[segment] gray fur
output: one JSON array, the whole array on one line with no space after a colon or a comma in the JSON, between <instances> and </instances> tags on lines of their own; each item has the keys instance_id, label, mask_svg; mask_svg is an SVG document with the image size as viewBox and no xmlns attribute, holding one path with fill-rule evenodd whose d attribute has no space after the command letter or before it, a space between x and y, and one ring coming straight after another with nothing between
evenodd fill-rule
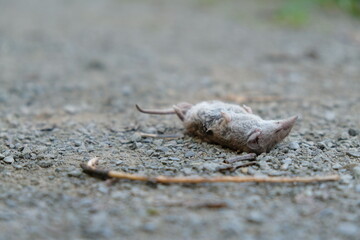
<instances>
[{"instance_id":1,"label":"gray fur","mask_svg":"<svg viewBox=\"0 0 360 240\"><path fill-rule=\"evenodd\" d=\"M217 101L207 101L193 105L186 103L181 103L173 106L174 111L183 122L186 132L190 135L196 136L208 142L217 144L242 152L253 152L258 154L270 151L274 146L285 138L291 130L297 118L296 116L288 119L280 120L264 120L258 116L253 114L250 108L245 106L243 107L237 105L225 103ZM140 111L147 113L156 113L160 110L142 110L137 106Z\"/></svg>"}]
</instances>

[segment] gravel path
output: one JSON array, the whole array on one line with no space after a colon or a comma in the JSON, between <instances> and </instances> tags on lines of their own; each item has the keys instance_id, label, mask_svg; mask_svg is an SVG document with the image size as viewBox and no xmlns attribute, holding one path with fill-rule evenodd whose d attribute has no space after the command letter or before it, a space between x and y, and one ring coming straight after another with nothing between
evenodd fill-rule
<instances>
[{"instance_id":1,"label":"gravel path","mask_svg":"<svg viewBox=\"0 0 360 240\"><path fill-rule=\"evenodd\" d=\"M358 239L360 232L360 36L359 21L335 12L316 13L310 24L301 30L281 25L269 19L277 4L260 1L189 1L155 1L36 0L10 1L0 0L0 239L298 239ZM247 104L265 119L285 118L297 114L300 118L289 137L269 153L258 156L258 164L230 172L218 172L224 160L237 155L233 151L188 137L171 140L141 138L137 132L175 134L183 132L180 121L174 116L149 116L135 112L134 103L147 107L167 107L182 101L195 102L214 99ZM79 165L95 156L100 157L102 166L132 173L146 174L219 176L225 175L306 176L338 173L341 181L313 184L236 184L230 183L187 185L159 185L125 181L112 182L95 179L82 173Z\"/></svg>"}]
</instances>

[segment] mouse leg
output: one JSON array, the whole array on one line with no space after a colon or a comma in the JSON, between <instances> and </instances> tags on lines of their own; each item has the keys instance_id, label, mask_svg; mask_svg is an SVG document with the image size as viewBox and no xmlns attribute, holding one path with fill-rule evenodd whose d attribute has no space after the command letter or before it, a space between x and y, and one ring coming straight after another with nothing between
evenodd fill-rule
<instances>
[{"instance_id":1,"label":"mouse leg","mask_svg":"<svg viewBox=\"0 0 360 240\"><path fill-rule=\"evenodd\" d=\"M181 121L184 121L185 116L184 115L183 111L178 106L174 105L173 107L177 116L178 116Z\"/></svg>"},{"instance_id":2,"label":"mouse leg","mask_svg":"<svg viewBox=\"0 0 360 240\"><path fill-rule=\"evenodd\" d=\"M243 104L243 109L244 107L245 111L251 114L253 113L251 107L244 105Z\"/></svg>"},{"instance_id":3,"label":"mouse leg","mask_svg":"<svg viewBox=\"0 0 360 240\"><path fill-rule=\"evenodd\" d=\"M185 115L187 112L193 105L188 103L179 103L181 104L174 105L173 108L175 112L182 122L183 120L184 122L185 116Z\"/></svg>"}]
</instances>

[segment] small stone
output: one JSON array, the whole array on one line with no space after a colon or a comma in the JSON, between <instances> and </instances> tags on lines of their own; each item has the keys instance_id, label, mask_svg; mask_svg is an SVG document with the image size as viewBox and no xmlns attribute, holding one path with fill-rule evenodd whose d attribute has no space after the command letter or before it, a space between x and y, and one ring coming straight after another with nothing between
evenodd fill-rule
<instances>
[{"instance_id":1,"label":"small stone","mask_svg":"<svg viewBox=\"0 0 360 240\"><path fill-rule=\"evenodd\" d=\"M298 142L290 142L289 147L291 150L296 150L300 148L300 146Z\"/></svg>"},{"instance_id":2,"label":"small stone","mask_svg":"<svg viewBox=\"0 0 360 240\"><path fill-rule=\"evenodd\" d=\"M155 232L157 228L157 225L155 223L149 222L147 223L145 223L141 228L143 231L148 232Z\"/></svg>"},{"instance_id":3,"label":"small stone","mask_svg":"<svg viewBox=\"0 0 360 240\"><path fill-rule=\"evenodd\" d=\"M14 160L13 156L8 156L3 159L3 161L6 163L11 164L15 161Z\"/></svg>"},{"instance_id":4,"label":"small stone","mask_svg":"<svg viewBox=\"0 0 360 240\"><path fill-rule=\"evenodd\" d=\"M157 133L157 129L153 127L149 127L144 129L143 130L144 133L155 134Z\"/></svg>"},{"instance_id":5,"label":"small stone","mask_svg":"<svg viewBox=\"0 0 360 240\"><path fill-rule=\"evenodd\" d=\"M282 170L287 170L289 166L292 162L292 159L291 158L287 158L283 160L283 163L280 168Z\"/></svg>"},{"instance_id":6,"label":"small stone","mask_svg":"<svg viewBox=\"0 0 360 240\"><path fill-rule=\"evenodd\" d=\"M218 170L219 168L219 164L218 164L211 162L207 162L203 164L203 169L209 171L214 172Z\"/></svg>"},{"instance_id":7,"label":"small stone","mask_svg":"<svg viewBox=\"0 0 360 240\"><path fill-rule=\"evenodd\" d=\"M336 117L336 116L335 112L331 111L329 111L325 112L325 116L324 114L326 120L331 121L333 121Z\"/></svg>"},{"instance_id":8,"label":"small stone","mask_svg":"<svg viewBox=\"0 0 360 240\"><path fill-rule=\"evenodd\" d=\"M343 132L338 136L338 140L348 140L349 135L348 132Z\"/></svg>"},{"instance_id":9,"label":"small stone","mask_svg":"<svg viewBox=\"0 0 360 240\"><path fill-rule=\"evenodd\" d=\"M338 163L335 163L332 167L334 170L338 170L339 169L343 167Z\"/></svg>"},{"instance_id":10,"label":"small stone","mask_svg":"<svg viewBox=\"0 0 360 240\"><path fill-rule=\"evenodd\" d=\"M195 152L191 151L187 151L189 152L186 152L184 156L187 158L190 158L195 156Z\"/></svg>"},{"instance_id":11,"label":"small stone","mask_svg":"<svg viewBox=\"0 0 360 240\"><path fill-rule=\"evenodd\" d=\"M344 236L350 237L354 237L354 240L357 235L359 231L358 229L359 229L357 225L349 222L343 222L338 225L337 230L338 233Z\"/></svg>"},{"instance_id":12,"label":"small stone","mask_svg":"<svg viewBox=\"0 0 360 240\"><path fill-rule=\"evenodd\" d=\"M74 114L78 112L79 112L79 107L72 105L65 105L67 106L63 106L65 107L63 108L66 113L70 114Z\"/></svg>"},{"instance_id":13,"label":"small stone","mask_svg":"<svg viewBox=\"0 0 360 240\"><path fill-rule=\"evenodd\" d=\"M180 158L174 157L169 157L168 160L175 161L180 161Z\"/></svg>"},{"instance_id":14,"label":"small stone","mask_svg":"<svg viewBox=\"0 0 360 240\"><path fill-rule=\"evenodd\" d=\"M185 175L189 175L193 173L192 169L190 168L185 168L182 170Z\"/></svg>"},{"instance_id":15,"label":"small stone","mask_svg":"<svg viewBox=\"0 0 360 240\"><path fill-rule=\"evenodd\" d=\"M155 141L154 139L154 144L157 146L159 146L163 144L163 139L156 139Z\"/></svg>"},{"instance_id":16,"label":"small stone","mask_svg":"<svg viewBox=\"0 0 360 240\"><path fill-rule=\"evenodd\" d=\"M355 187L355 192L360 193L360 184L357 184Z\"/></svg>"},{"instance_id":17,"label":"small stone","mask_svg":"<svg viewBox=\"0 0 360 240\"><path fill-rule=\"evenodd\" d=\"M360 156L360 152L356 151L347 151L346 154L350 156L359 158Z\"/></svg>"},{"instance_id":18,"label":"small stone","mask_svg":"<svg viewBox=\"0 0 360 240\"><path fill-rule=\"evenodd\" d=\"M352 169L352 170L354 177L354 178L359 179L360 179L360 166L357 166Z\"/></svg>"},{"instance_id":19,"label":"small stone","mask_svg":"<svg viewBox=\"0 0 360 240\"><path fill-rule=\"evenodd\" d=\"M82 175L82 171L78 170L74 170L69 172L66 174L70 177L78 177Z\"/></svg>"},{"instance_id":20,"label":"small stone","mask_svg":"<svg viewBox=\"0 0 360 240\"><path fill-rule=\"evenodd\" d=\"M129 86L125 86L121 89L121 93L125 96L130 96L133 92L132 88Z\"/></svg>"},{"instance_id":21,"label":"small stone","mask_svg":"<svg viewBox=\"0 0 360 240\"><path fill-rule=\"evenodd\" d=\"M41 161L37 163L37 165L43 168L48 168L52 166L53 164L53 162L51 161Z\"/></svg>"},{"instance_id":22,"label":"small stone","mask_svg":"<svg viewBox=\"0 0 360 240\"><path fill-rule=\"evenodd\" d=\"M148 150L147 149L146 154L147 156L151 156L154 152L154 150L150 150L152 149Z\"/></svg>"},{"instance_id":23,"label":"small stone","mask_svg":"<svg viewBox=\"0 0 360 240\"><path fill-rule=\"evenodd\" d=\"M137 132L136 132L131 136L130 140L133 142L136 142L141 140L142 138L141 134Z\"/></svg>"},{"instance_id":24,"label":"small stone","mask_svg":"<svg viewBox=\"0 0 360 240\"><path fill-rule=\"evenodd\" d=\"M20 165L15 164L11 166L15 167L14 168L18 170L24 168Z\"/></svg>"},{"instance_id":25,"label":"small stone","mask_svg":"<svg viewBox=\"0 0 360 240\"><path fill-rule=\"evenodd\" d=\"M32 152L30 148L27 146L26 145L22 151L22 155L30 154Z\"/></svg>"},{"instance_id":26,"label":"small stone","mask_svg":"<svg viewBox=\"0 0 360 240\"><path fill-rule=\"evenodd\" d=\"M0 155L0 160L4 159L5 157L5 155L1 154Z\"/></svg>"},{"instance_id":27,"label":"small stone","mask_svg":"<svg viewBox=\"0 0 360 240\"><path fill-rule=\"evenodd\" d=\"M350 136L354 136L358 135L358 131L354 129L350 128L348 131L348 132Z\"/></svg>"},{"instance_id":28,"label":"small stone","mask_svg":"<svg viewBox=\"0 0 360 240\"><path fill-rule=\"evenodd\" d=\"M101 71L106 69L106 68L105 64L101 61L97 59L92 59L94 60L89 61L86 66L87 69L92 70Z\"/></svg>"},{"instance_id":29,"label":"small stone","mask_svg":"<svg viewBox=\"0 0 360 240\"><path fill-rule=\"evenodd\" d=\"M155 149L157 152L161 152L166 153L170 151L170 149L166 147L158 147Z\"/></svg>"},{"instance_id":30,"label":"small stone","mask_svg":"<svg viewBox=\"0 0 360 240\"><path fill-rule=\"evenodd\" d=\"M254 223L260 224L266 221L265 217L262 213L257 211L252 211L254 212L251 212L247 218L248 221Z\"/></svg>"}]
</instances>

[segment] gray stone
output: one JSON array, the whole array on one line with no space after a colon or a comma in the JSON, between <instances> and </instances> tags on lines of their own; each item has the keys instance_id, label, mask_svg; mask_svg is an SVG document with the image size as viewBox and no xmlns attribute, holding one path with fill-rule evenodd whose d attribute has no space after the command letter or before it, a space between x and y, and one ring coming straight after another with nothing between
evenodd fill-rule
<instances>
[{"instance_id":1,"label":"gray stone","mask_svg":"<svg viewBox=\"0 0 360 240\"><path fill-rule=\"evenodd\" d=\"M142 138L141 134L139 132L135 132L131 137L130 139L132 142L136 142L141 140Z\"/></svg>"},{"instance_id":2,"label":"gray stone","mask_svg":"<svg viewBox=\"0 0 360 240\"><path fill-rule=\"evenodd\" d=\"M43 168L48 168L52 166L53 164L53 162L51 161L41 161L37 163L37 165Z\"/></svg>"},{"instance_id":3,"label":"gray stone","mask_svg":"<svg viewBox=\"0 0 360 240\"><path fill-rule=\"evenodd\" d=\"M341 235L349 237L357 237L357 236L359 232L359 226L356 224L348 222L343 222L339 224L337 228L337 232Z\"/></svg>"},{"instance_id":4,"label":"gray stone","mask_svg":"<svg viewBox=\"0 0 360 240\"><path fill-rule=\"evenodd\" d=\"M292 150L296 150L300 148L300 146L298 142L290 142L289 144L289 148Z\"/></svg>"},{"instance_id":5,"label":"gray stone","mask_svg":"<svg viewBox=\"0 0 360 240\"><path fill-rule=\"evenodd\" d=\"M69 172L66 174L70 177L78 177L82 175L82 171L80 170L73 170Z\"/></svg>"},{"instance_id":6,"label":"gray stone","mask_svg":"<svg viewBox=\"0 0 360 240\"><path fill-rule=\"evenodd\" d=\"M195 152L191 151L187 151L189 152L186 152L184 156L187 158L190 158L195 156Z\"/></svg>"},{"instance_id":7,"label":"gray stone","mask_svg":"<svg viewBox=\"0 0 360 240\"><path fill-rule=\"evenodd\" d=\"M203 169L209 171L214 172L218 170L220 165L216 163L211 162L207 162L203 164Z\"/></svg>"},{"instance_id":8,"label":"gray stone","mask_svg":"<svg viewBox=\"0 0 360 240\"><path fill-rule=\"evenodd\" d=\"M350 136L354 136L358 135L358 131L354 129L350 128L348 131L348 132Z\"/></svg>"},{"instance_id":9,"label":"gray stone","mask_svg":"<svg viewBox=\"0 0 360 240\"><path fill-rule=\"evenodd\" d=\"M149 223L146 223L141 226L141 230L147 232L151 232L151 233L156 231L157 229L157 224L156 224L152 222L147 222Z\"/></svg>"},{"instance_id":10,"label":"gray stone","mask_svg":"<svg viewBox=\"0 0 360 240\"><path fill-rule=\"evenodd\" d=\"M358 151L347 151L346 154L350 156L359 158L360 156L360 152Z\"/></svg>"},{"instance_id":11,"label":"gray stone","mask_svg":"<svg viewBox=\"0 0 360 240\"><path fill-rule=\"evenodd\" d=\"M170 151L171 150L167 147L160 146L155 149L156 151L166 153Z\"/></svg>"},{"instance_id":12,"label":"gray stone","mask_svg":"<svg viewBox=\"0 0 360 240\"><path fill-rule=\"evenodd\" d=\"M190 168L183 168L182 170L184 174L189 175L193 173L193 170Z\"/></svg>"},{"instance_id":13,"label":"gray stone","mask_svg":"<svg viewBox=\"0 0 360 240\"><path fill-rule=\"evenodd\" d=\"M26 145L22 151L22 155L30 154L32 152L30 148L27 146Z\"/></svg>"},{"instance_id":14,"label":"gray stone","mask_svg":"<svg viewBox=\"0 0 360 240\"><path fill-rule=\"evenodd\" d=\"M287 170L289 166L292 162L292 159L291 158L287 158L283 160L283 163L280 168L282 170Z\"/></svg>"},{"instance_id":15,"label":"gray stone","mask_svg":"<svg viewBox=\"0 0 360 240\"><path fill-rule=\"evenodd\" d=\"M15 161L14 160L13 156L8 156L3 159L3 161L6 163L11 164Z\"/></svg>"},{"instance_id":16,"label":"gray stone","mask_svg":"<svg viewBox=\"0 0 360 240\"><path fill-rule=\"evenodd\" d=\"M357 167L352 168L352 170L354 178L359 179L360 179L360 166L355 166Z\"/></svg>"},{"instance_id":17,"label":"gray stone","mask_svg":"<svg viewBox=\"0 0 360 240\"><path fill-rule=\"evenodd\" d=\"M169 157L168 160L175 161L180 161L180 158L174 157Z\"/></svg>"},{"instance_id":18,"label":"gray stone","mask_svg":"<svg viewBox=\"0 0 360 240\"><path fill-rule=\"evenodd\" d=\"M266 218L263 213L262 213L259 211L253 211L246 217L247 221L254 223L260 224L264 222L265 222Z\"/></svg>"},{"instance_id":19,"label":"gray stone","mask_svg":"<svg viewBox=\"0 0 360 240\"><path fill-rule=\"evenodd\" d=\"M338 170L339 169L343 167L338 163L335 163L332 167L334 170Z\"/></svg>"}]
</instances>

